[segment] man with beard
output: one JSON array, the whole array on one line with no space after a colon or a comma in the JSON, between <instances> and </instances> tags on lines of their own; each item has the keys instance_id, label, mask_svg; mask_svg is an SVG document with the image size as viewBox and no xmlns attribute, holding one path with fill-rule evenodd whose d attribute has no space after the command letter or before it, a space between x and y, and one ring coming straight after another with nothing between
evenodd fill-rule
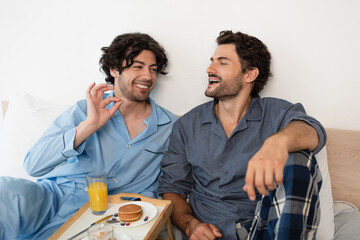
<instances>
[{"instance_id":1,"label":"man with beard","mask_svg":"<svg viewBox=\"0 0 360 240\"><path fill-rule=\"evenodd\" d=\"M314 237L319 220L319 208L318 194L321 184L321 176L314 155L325 145L326 137L324 128L314 118L307 116L301 104L292 104L284 100L272 98L261 98L259 94L271 74L270 69L271 56L265 45L255 37L240 32L222 31L217 39L218 46L211 58L211 63L207 70L209 81L205 94L215 100L196 107L182 117L175 123L172 131L168 150L164 155L161 165L163 173L159 181L159 194L173 202L172 222L183 232L184 239L249 239L308 239Z\"/></svg>"},{"instance_id":2,"label":"man with beard","mask_svg":"<svg viewBox=\"0 0 360 240\"><path fill-rule=\"evenodd\" d=\"M160 174L159 164L164 152L167 148L169 136L173 124L177 119L176 115L157 105L149 96L156 82L158 73L166 74L167 59L164 49L152 38L146 34L136 33L117 36L109 47L102 48L103 54L100 60L101 68L107 75L106 80L108 84L91 84L86 92L86 100L82 100L60 115L26 155L24 165L29 174L39 178L37 183L25 180L6 177L0 177L0 239L47 239L89 199L86 189L85 175L89 173L106 173L108 194L116 194L122 192L139 193L149 197L157 197L158 178Z\"/></svg>"}]
</instances>

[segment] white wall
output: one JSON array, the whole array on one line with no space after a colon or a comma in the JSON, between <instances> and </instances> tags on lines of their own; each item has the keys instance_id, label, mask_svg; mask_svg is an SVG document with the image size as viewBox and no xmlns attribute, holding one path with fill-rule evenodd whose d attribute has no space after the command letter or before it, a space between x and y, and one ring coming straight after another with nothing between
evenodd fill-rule
<instances>
[{"instance_id":1,"label":"white wall","mask_svg":"<svg viewBox=\"0 0 360 240\"><path fill-rule=\"evenodd\" d=\"M0 0L0 99L9 99L12 91L22 88L34 94L58 103L72 104L75 100L83 98L85 89L92 81L103 82L103 76L99 71L98 61L101 54L100 48L109 44L116 35L126 32L141 31L150 34L164 46L168 53L170 62L168 76L160 78L152 96L160 104L180 115L208 99L203 94L207 84L205 70L209 63L209 59L216 47L215 40L221 30L229 29L246 32L257 37L267 44L273 56L272 70L274 74L262 95L284 98L293 102L302 102L310 115L314 116L327 127L360 130L360 76L357 71L360 60L360 36L359 17L360 2L356 0L337 1L333 0L302 1L274 0L245 1L235 0L183 0L179 1L165 0L133 0L129 1L113 0L92 1L88 0Z\"/></svg>"}]
</instances>

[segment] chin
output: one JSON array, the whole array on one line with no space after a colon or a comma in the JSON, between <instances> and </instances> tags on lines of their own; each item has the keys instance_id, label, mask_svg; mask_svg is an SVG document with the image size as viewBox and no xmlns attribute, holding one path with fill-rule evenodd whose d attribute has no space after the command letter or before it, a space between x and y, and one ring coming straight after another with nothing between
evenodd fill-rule
<instances>
[{"instance_id":1,"label":"chin","mask_svg":"<svg viewBox=\"0 0 360 240\"><path fill-rule=\"evenodd\" d=\"M148 96L146 97L139 98L141 97L139 97L132 99L132 101L137 102L143 102L148 101L149 97Z\"/></svg>"},{"instance_id":2,"label":"chin","mask_svg":"<svg viewBox=\"0 0 360 240\"><path fill-rule=\"evenodd\" d=\"M216 93L206 90L205 92L205 96L215 98L216 97Z\"/></svg>"}]
</instances>

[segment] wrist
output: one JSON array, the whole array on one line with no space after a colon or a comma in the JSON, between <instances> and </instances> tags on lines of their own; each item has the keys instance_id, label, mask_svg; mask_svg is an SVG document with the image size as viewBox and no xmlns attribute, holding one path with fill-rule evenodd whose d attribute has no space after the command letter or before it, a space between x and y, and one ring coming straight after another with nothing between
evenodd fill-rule
<instances>
[{"instance_id":1,"label":"wrist","mask_svg":"<svg viewBox=\"0 0 360 240\"><path fill-rule=\"evenodd\" d=\"M189 238L192 232L192 230L191 230L193 225L197 223L195 222L199 222L196 218L192 217L190 219L185 222L185 227L184 232Z\"/></svg>"},{"instance_id":2,"label":"wrist","mask_svg":"<svg viewBox=\"0 0 360 240\"><path fill-rule=\"evenodd\" d=\"M77 130L78 131L87 136L87 137L94 133L95 132L99 129L98 127L98 123L92 123L87 120L85 120L81 122L80 123L76 128Z\"/></svg>"},{"instance_id":3,"label":"wrist","mask_svg":"<svg viewBox=\"0 0 360 240\"><path fill-rule=\"evenodd\" d=\"M278 133L271 136L265 140L264 144L270 145L270 146L282 149L286 149L287 151L289 150L288 139L286 136L279 133Z\"/></svg>"},{"instance_id":4,"label":"wrist","mask_svg":"<svg viewBox=\"0 0 360 240\"><path fill-rule=\"evenodd\" d=\"M96 132L96 128L92 126L89 126L86 121L82 121L84 122L80 122L80 124L76 127L76 131L75 136L73 147L75 149L92 134L95 132Z\"/></svg>"}]
</instances>

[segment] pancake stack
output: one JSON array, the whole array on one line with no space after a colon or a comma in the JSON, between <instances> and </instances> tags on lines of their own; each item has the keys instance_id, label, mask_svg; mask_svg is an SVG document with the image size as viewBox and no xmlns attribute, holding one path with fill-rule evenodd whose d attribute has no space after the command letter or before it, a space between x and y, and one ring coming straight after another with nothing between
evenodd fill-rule
<instances>
[{"instance_id":1,"label":"pancake stack","mask_svg":"<svg viewBox=\"0 0 360 240\"><path fill-rule=\"evenodd\" d=\"M118 216L121 221L126 222L131 222L136 221L142 217L143 211L141 206L134 204L126 204L128 205L121 206L118 211Z\"/></svg>"}]
</instances>

